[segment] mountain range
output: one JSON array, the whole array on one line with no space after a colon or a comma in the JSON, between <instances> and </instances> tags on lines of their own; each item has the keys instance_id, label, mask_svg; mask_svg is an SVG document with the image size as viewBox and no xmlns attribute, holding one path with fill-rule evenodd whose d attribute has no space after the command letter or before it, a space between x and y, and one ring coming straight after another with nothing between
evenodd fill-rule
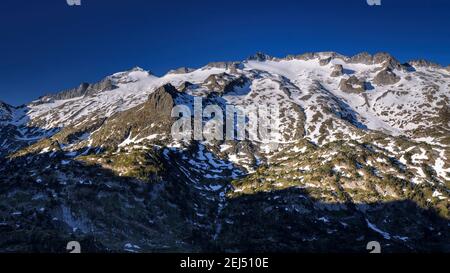
<instances>
[{"instance_id":1,"label":"mountain range","mask_svg":"<svg viewBox=\"0 0 450 273\"><path fill-rule=\"evenodd\" d=\"M388 53L362 53L349 57L333 52L319 52L278 58L259 53L239 62L212 62L200 68L177 68L160 77L138 67L108 76L96 83L83 83L72 89L45 95L25 105L12 106L0 101L0 252L65 252L67 241L79 241L84 251L101 252L365 252L368 241L379 241L384 252L450 252L450 148L450 69L425 60L418 60L402 63ZM275 103L280 106L281 120L276 150L266 143L252 140L175 140L170 130L176 118L171 115L172 107L182 104L192 107L195 97L201 97L204 105L256 107Z\"/></svg>"}]
</instances>

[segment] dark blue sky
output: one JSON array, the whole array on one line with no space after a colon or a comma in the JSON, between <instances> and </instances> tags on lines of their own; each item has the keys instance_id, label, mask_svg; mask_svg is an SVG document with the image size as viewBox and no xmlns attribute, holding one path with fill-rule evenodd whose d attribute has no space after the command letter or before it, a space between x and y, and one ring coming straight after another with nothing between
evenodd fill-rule
<instances>
[{"instance_id":1,"label":"dark blue sky","mask_svg":"<svg viewBox=\"0 0 450 273\"><path fill-rule=\"evenodd\" d=\"M294 0L225 0L221 1L211 0L82 0L81 7L69 7L64 0L1 0L0 12L0 99L15 105L28 102L43 94L77 86L81 81L94 82L109 74L136 66L140 66L160 76L170 69L182 66L199 67L211 61L241 60L258 51L281 57L288 54L297 54L310 51L335 51L348 55L364 51L371 52L388 51L402 61L418 58L424 58L446 65L450 64L450 0L382 0L382 5L377 7L368 6L365 0L310 0L306 1Z\"/></svg>"}]
</instances>

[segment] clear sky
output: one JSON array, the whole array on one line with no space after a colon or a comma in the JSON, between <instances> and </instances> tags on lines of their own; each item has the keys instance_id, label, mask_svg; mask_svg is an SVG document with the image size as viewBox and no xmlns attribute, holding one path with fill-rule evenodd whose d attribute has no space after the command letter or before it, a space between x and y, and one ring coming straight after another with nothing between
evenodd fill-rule
<instances>
[{"instance_id":1,"label":"clear sky","mask_svg":"<svg viewBox=\"0 0 450 273\"><path fill-rule=\"evenodd\" d=\"M162 75L170 69L182 66L199 67L211 61L223 61L242 60L258 51L279 57L313 51L336 51L349 56L362 51L372 53L387 51L402 61L420 58L428 59L446 66L450 64L450 0L381 0L381 6L370 6L363 0L209 0L81 0L81 6L71 7L63 0L2 0L0 6L0 99L14 105L26 103L44 94L77 86L82 82L94 82L112 73L138 66L151 71L157 75Z\"/></svg>"}]
</instances>

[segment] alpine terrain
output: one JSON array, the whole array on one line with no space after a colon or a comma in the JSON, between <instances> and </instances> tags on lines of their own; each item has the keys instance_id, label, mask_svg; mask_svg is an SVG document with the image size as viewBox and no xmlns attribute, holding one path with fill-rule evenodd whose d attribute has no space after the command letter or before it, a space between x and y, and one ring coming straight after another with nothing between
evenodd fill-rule
<instances>
[{"instance_id":1,"label":"alpine terrain","mask_svg":"<svg viewBox=\"0 0 450 273\"><path fill-rule=\"evenodd\" d=\"M379 241L383 252L450 252L450 69L424 60L401 63L387 53L370 54L362 53L349 57L332 52L322 52L276 58L260 53L240 62L214 62L198 69L186 68L175 69L160 77L139 68L113 74L95 83L83 83L72 89L45 95L25 105L16 107L0 101L0 252L65 252L68 241L79 241L83 252L365 252L368 241ZM200 98L204 109L207 105L254 107L277 104L280 112L276 145L251 138L237 140L215 140L173 139L171 132L172 126L179 118L171 115L175 105L194 106L194 98Z\"/></svg>"}]
</instances>

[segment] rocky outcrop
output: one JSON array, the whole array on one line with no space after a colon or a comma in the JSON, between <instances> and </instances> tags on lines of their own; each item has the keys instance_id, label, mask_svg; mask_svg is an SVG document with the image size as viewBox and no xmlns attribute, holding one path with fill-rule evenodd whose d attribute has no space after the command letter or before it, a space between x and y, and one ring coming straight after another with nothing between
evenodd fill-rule
<instances>
[{"instance_id":1,"label":"rocky outcrop","mask_svg":"<svg viewBox=\"0 0 450 273\"><path fill-rule=\"evenodd\" d=\"M11 106L1 101L0 102L0 125L1 125L6 122L10 120L11 118Z\"/></svg>"},{"instance_id":2,"label":"rocky outcrop","mask_svg":"<svg viewBox=\"0 0 450 273\"><path fill-rule=\"evenodd\" d=\"M141 78L147 77L153 75L150 71L144 70L143 68L139 67L135 67L131 69L126 71L116 73L108 77L109 78L115 83L118 84L125 84L135 82L139 80Z\"/></svg>"},{"instance_id":3,"label":"rocky outcrop","mask_svg":"<svg viewBox=\"0 0 450 273\"><path fill-rule=\"evenodd\" d=\"M205 80L203 85L213 92L222 93L226 93L231 92L237 87L243 87L249 80L249 79L242 75L238 77L225 73L220 73L222 74L215 74L210 76Z\"/></svg>"},{"instance_id":4,"label":"rocky outcrop","mask_svg":"<svg viewBox=\"0 0 450 273\"><path fill-rule=\"evenodd\" d=\"M177 89L182 92L184 92L190 87L195 85L190 82L186 81L182 83Z\"/></svg>"},{"instance_id":5,"label":"rocky outcrop","mask_svg":"<svg viewBox=\"0 0 450 273\"><path fill-rule=\"evenodd\" d=\"M99 82L94 84L90 84L87 89L86 94L87 96L106 91L110 91L116 88L117 88L111 80L112 79L106 78L105 79Z\"/></svg>"},{"instance_id":6,"label":"rocky outcrop","mask_svg":"<svg viewBox=\"0 0 450 273\"><path fill-rule=\"evenodd\" d=\"M383 64L383 69L384 69L388 68L393 70L396 69L402 69L402 65L393 57L390 54L382 52L381 53L377 53L373 56L366 52L362 52L362 53L357 54L348 59L349 64L350 63L358 63L370 65L377 64Z\"/></svg>"},{"instance_id":7,"label":"rocky outcrop","mask_svg":"<svg viewBox=\"0 0 450 273\"><path fill-rule=\"evenodd\" d=\"M349 93L361 93L365 91L366 89L366 84L364 80L359 79L355 76L352 76L347 79L342 79L340 82L339 86L341 90L341 91Z\"/></svg>"},{"instance_id":8,"label":"rocky outcrop","mask_svg":"<svg viewBox=\"0 0 450 273\"><path fill-rule=\"evenodd\" d=\"M399 61L394 58L394 57L387 53L378 53L374 55L373 59L373 63L376 64L383 64L383 68L385 69L398 70L403 70L403 68Z\"/></svg>"},{"instance_id":9,"label":"rocky outcrop","mask_svg":"<svg viewBox=\"0 0 450 273\"><path fill-rule=\"evenodd\" d=\"M319 64L322 66L328 65L332 59L333 58L330 57L322 59L319 60Z\"/></svg>"},{"instance_id":10,"label":"rocky outcrop","mask_svg":"<svg viewBox=\"0 0 450 273\"><path fill-rule=\"evenodd\" d=\"M166 74L184 74L192 72L196 70L197 69L192 68L182 67L178 68L173 70L171 70Z\"/></svg>"},{"instance_id":11,"label":"rocky outcrop","mask_svg":"<svg viewBox=\"0 0 450 273\"><path fill-rule=\"evenodd\" d=\"M286 61L293 60L301 60L306 61L315 59L319 59L319 63L320 61L324 65L328 64L332 59L339 59L344 60L348 59L344 56L338 53L334 52L309 52L304 54L296 55L288 55L285 57L281 59L284 60L288 60Z\"/></svg>"},{"instance_id":12,"label":"rocky outcrop","mask_svg":"<svg viewBox=\"0 0 450 273\"><path fill-rule=\"evenodd\" d=\"M175 99L182 94L178 92L176 88L169 83L160 87L148 96L148 100L144 103L137 106L126 111L118 113L108 119L102 127L93 134L92 139L92 145L109 149L116 149L124 141L128 138L136 138L138 135L143 138L155 134L159 134L164 135L169 133L172 122L171 114L172 110L175 105Z\"/></svg>"},{"instance_id":13,"label":"rocky outcrop","mask_svg":"<svg viewBox=\"0 0 450 273\"><path fill-rule=\"evenodd\" d=\"M333 66L333 70L330 76L333 77L338 77L343 75L344 73L343 66L339 64Z\"/></svg>"},{"instance_id":14,"label":"rocky outcrop","mask_svg":"<svg viewBox=\"0 0 450 273\"><path fill-rule=\"evenodd\" d=\"M77 97L81 97L85 95L89 85L88 83L81 83L78 87L66 90L63 91L53 95L48 95L43 97L42 99L43 101L48 100L64 100L73 98Z\"/></svg>"},{"instance_id":15,"label":"rocky outcrop","mask_svg":"<svg viewBox=\"0 0 450 273\"><path fill-rule=\"evenodd\" d=\"M218 68L223 69L230 70L231 73L237 73L237 70L242 68L242 63L240 62L211 62L205 67L214 68Z\"/></svg>"},{"instance_id":16,"label":"rocky outcrop","mask_svg":"<svg viewBox=\"0 0 450 273\"><path fill-rule=\"evenodd\" d=\"M41 102L47 102L53 100L65 100L85 96L91 96L104 91L110 91L117 88L117 87L109 77L107 77L101 81L93 84L86 83L82 83L76 88L70 89L54 94L45 96L40 99Z\"/></svg>"},{"instance_id":17,"label":"rocky outcrop","mask_svg":"<svg viewBox=\"0 0 450 273\"><path fill-rule=\"evenodd\" d=\"M373 58L370 54L366 52L361 52L363 53L359 53L349 58L348 62L351 63L358 63L365 64L369 65L372 64L373 60Z\"/></svg>"},{"instance_id":18,"label":"rocky outcrop","mask_svg":"<svg viewBox=\"0 0 450 273\"><path fill-rule=\"evenodd\" d=\"M11 106L6 103L2 101L0 101L0 113L4 111L10 111Z\"/></svg>"},{"instance_id":19,"label":"rocky outcrop","mask_svg":"<svg viewBox=\"0 0 450 273\"><path fill-rule=\"evenodd\" d=\"M165 85L160 87L155 91L149 95L148 101L146 103L146 107L151 108L150 112L155 111L153 112L158 113L162 116L170 116L173 106L175 105L174 100L178 93L178 91L175 87L170 84Z\"/></svg>"},{"instance_id":20,"label":"rocky outcrop","mask_svg":"<svg viewBox=\"0 0 450 273\"><path fill-rule=\"evenodd\" d=\"M261 52L257 52L255 55L248 57L247 61L248 60L253 61L263 61L274 60L274 57L271 56Z\"/></svg>"},{"instance_id":21,"label":"rocky outcrop","mask_svg":"<svg viewBox=\"0 0 450 273\"><path fill-rule=\"evenodd\" d=\"M299 55L289 55L284 59L289 60L301 60L306 61L311 60L315 58L316 58L316 54L311 52L310 52Z\"/></svg>"},{"instance_id":22,"label":"rocky outcrop","mask_svg":"<svg viewBox=\"0 0 450 273\"><path fill-rule=\"evenodd\" d=\"M412 60L408 62L408 64L414 67L434 68L438 69L443 67L440 65L427 60L422 59L418 59L416 60ZM447 68L448 70L448 67Z\"/></svg>"},{"instance_id":23,"label":"rocky outcrop","mask_svg":"<svg viewBox=\"0 0 450 273\"><path fill-rule=\"evenodd\" d=\"M387 68L379 72L378 73L375 77L373 81L375 84L380 85L391 85L396 83L400 81L401 78L394 73L391 69Z\"/></svg>"}]
</instances>

